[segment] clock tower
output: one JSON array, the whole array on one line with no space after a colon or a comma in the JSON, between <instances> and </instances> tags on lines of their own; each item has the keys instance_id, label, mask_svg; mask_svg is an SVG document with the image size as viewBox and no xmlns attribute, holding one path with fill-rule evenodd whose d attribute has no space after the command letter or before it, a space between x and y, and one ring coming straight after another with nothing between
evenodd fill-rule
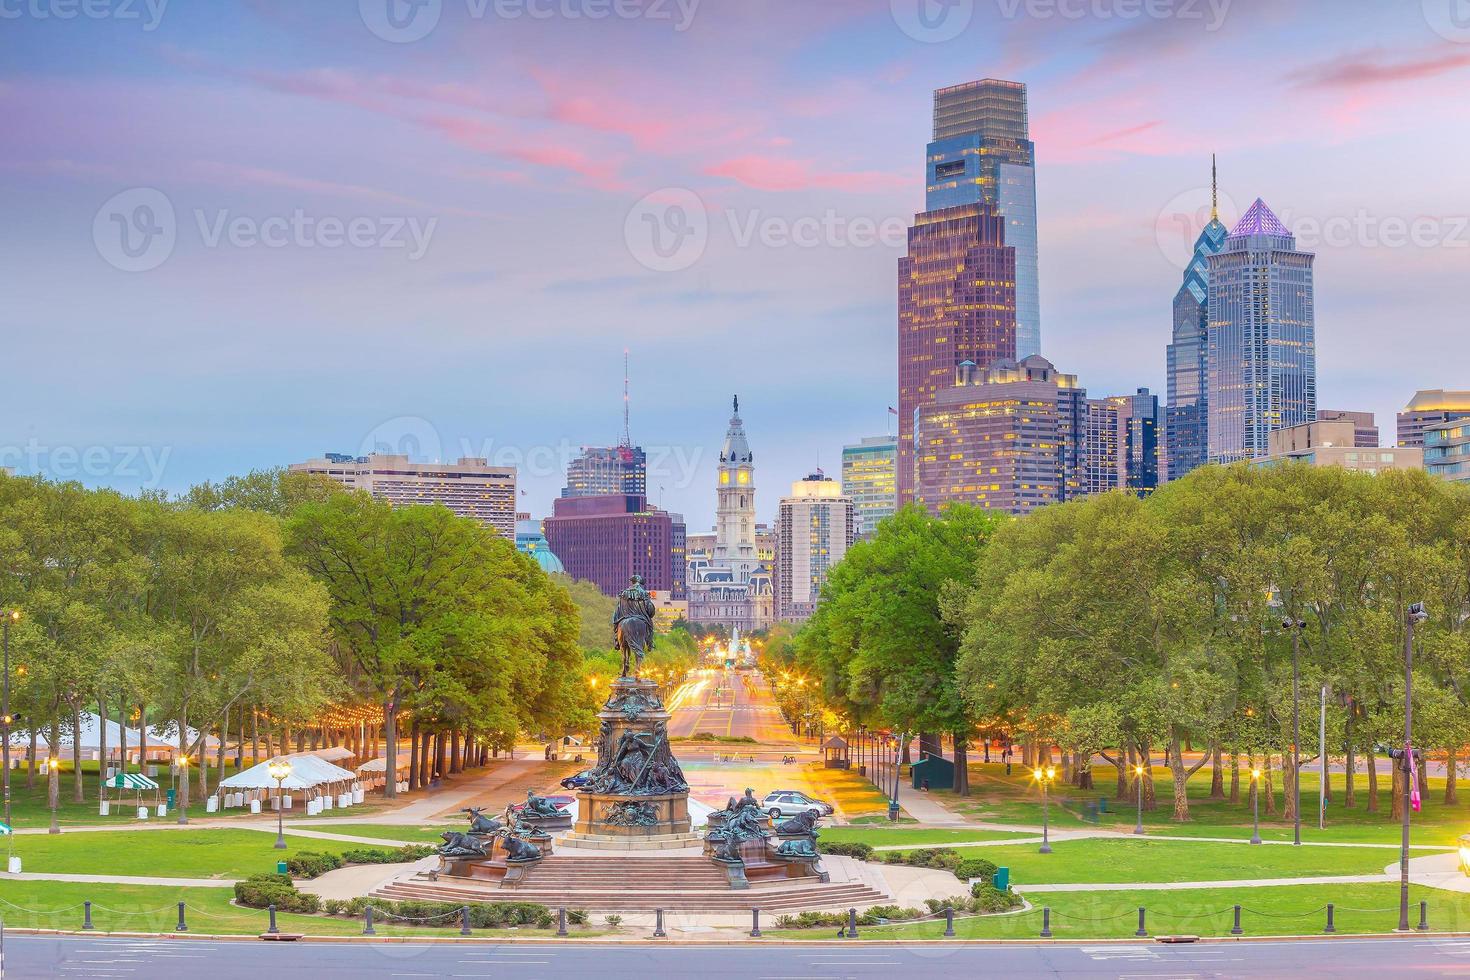
<instances>
[{"instance_id":1,"label":"clock tower","mask_svg":"<svg viewBox=\"0 0 1470 980\"><path fill-rule=\"evenodd\" d=\"M753 456L746 438L736 396L733 400L733 412L720 454L718 474L716 543L713 558L715 564L729 568L736 583L747 583L759 564L756 546L756 516Z\"/></svg>"}]
</instances>

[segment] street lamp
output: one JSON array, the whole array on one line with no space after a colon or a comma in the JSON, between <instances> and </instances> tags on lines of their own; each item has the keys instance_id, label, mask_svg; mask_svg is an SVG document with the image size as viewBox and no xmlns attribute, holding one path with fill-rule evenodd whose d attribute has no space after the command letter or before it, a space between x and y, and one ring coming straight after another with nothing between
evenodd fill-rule
<instances>
[{"instance_id":1,"label":"street lamp","mask_svg":"<svg viewBox=\"0 0 1470 980\"><path fill-rule=\"evenodd\" d=\"M1253 810L1253 832L1250 844L1262 844L1259 832L1259 781L1263 772L1258 768L1253 768L1251 772L1252 785L1251 789Z\"/></svg>"},{"instance_id":2,"label":"street lamp","mask_svg":"<svg viewBox=\"0 0 1470 980\"><path fill-rule=\"evenodd\" d=\"M909 740L909 732L902 732L894 746L892 781L892 793L889 801L888 814L890 822L896 822L899 818L900 808L899 799L901 758L903 751Z\"/></svg>"},{"instance_id":3,"label":"street lamp","mask_svg":"<svg viewBox=\"0 0 1470 980\"><path fill-rule=\"evenodd\" d=\"M0 696L0 726L3 726L3 798L4 822L7 827L11 827L10 754L10 737L13 721L9 706L10 684L10 674L8 644L10 626L12 622L19 620L21 613L17 610L0 611L0 633L3 633L3 655L3 696Z\"/></svg>"},{"instance_id":4,"label":"street lamp","mask_svg":"<svg viewBox=\"0 0 1470 980\"><path fill-rule=\"evenodd\" d=\"M1033 777L1041 786L1043 798L1043 841L1038 852L1044 854L1052 853L1052 849L1049 843L1049 794L1048 789L1050 782L1055 779L1056 771L1054 766L1048 766L1044 768L1038 767L1033 770Z\"/></svg>"},{"instance_id":5,"label":"street lamp","mask_svg":"<svg viewBox=\"0 0 1470 980\"><path fill-rule=\"evenodd\" d=\"M1294 846L1301 846L1300 784L1301 780L1300 724L1299 709L1299 647L1301 631L1307 626L1304 620L1282 619L1282 629L1291 631L1292 643L1292 703L1293 737L1292 753L1294 832ZM1326 758L1324 754L1322 758L1325 773Z\"/></svg>"},{"instance_id":6,"label":"street lamp","mask_svg":"<svg viewBox=\"0 0 1470 980\"><path fill-rule=\"evenodd\" d=\"M1429 618L1422 603L1414 603L1407 608L1405 620L1406 625L1404 657L1405 667L1405 704L1404 745L1399 762L1404 772L1404 799L1402 805L1401 852L1400 859L1400 916L1398 931L1409 931L1409 880L1410 812L1417 793L1414 751L1412 745L1412 668L1415 627Z\"/></svg>"},{"instance_id":7,"label":"street lamp","mask_svg":"<svg viewBox=\"0 0 1470 980\"><path fill-rule=\"evenodd\" d=\"M49 757L44 763L48 777L48 798L51 814L49 834L60 834L57 809L59 798L59 759L55 757Z\"/></svg>"},{"instance_id":8,"label":"street lamp","mask_svg":"<svg viewBox=\"0 0 1470 980\"><path fill-rule=\"evenodd\" d=\"M292 773L292 767L288 760L281 759L268 762L268 771L270 776L277 781L277 796L276 805L278 816L278 835L274 845L274 849L286 849L287 845L283 831L283 824L284 802L282 796L282 783Z\"/></svg>"},{"instance_id":9,"label":"street lamp","mask_svg":"<svg viewBox=\"0 0 1470 980\"><path fill-rule=\"evenodd\" d=\"M1135 766L1134 770L1136 778L1137 798L1137 821L1134 833L1141 836L1144 832L1142 817L1143 810L1142 797L1144 767L1140 764Z\"/></svg>"}]
</instances>

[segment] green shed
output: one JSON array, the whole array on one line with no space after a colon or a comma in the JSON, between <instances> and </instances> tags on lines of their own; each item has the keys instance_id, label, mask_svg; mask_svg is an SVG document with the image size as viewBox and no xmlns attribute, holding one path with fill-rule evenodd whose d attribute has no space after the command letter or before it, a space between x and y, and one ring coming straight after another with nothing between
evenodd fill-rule
<instances>
[{"instance_id":1,"label":"green shed","mask_svg":"<svg viewBox=\"0 0 1470 980\"><path fill-rule=\"evenodd\" d=\"M926 780L928 789L943 789L948 790L953 788L955 768L953 763L943 757L926 754L925 757L911 766L912 787L917 790L925 788Z\"/></svg>"}]
</instances>

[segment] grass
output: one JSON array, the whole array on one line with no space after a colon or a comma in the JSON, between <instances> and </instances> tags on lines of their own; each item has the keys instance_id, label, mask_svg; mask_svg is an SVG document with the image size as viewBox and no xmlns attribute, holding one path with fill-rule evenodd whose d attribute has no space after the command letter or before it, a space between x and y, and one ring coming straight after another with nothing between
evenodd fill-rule
<instances>
[{"instance_id":1,"label":"grass","mask_svg":"<svg viewBox=\"0 0 1470 980\"><path fill-rule=\"evenodd\" d=\"M218 888L179 888L22 880L7 882L0 908L7 928L80 929L83 918L82 902L93 901L93 926L99 931L172 932L177 922L177 902L186 902L186 921L191 933L255 935L266 931L268 912L233 906L231 890ZM363 926L360 919L279 913L277 926L284 932L297 932L315 936L360 935ZM436 928L395 925L378 915L374 932L382 936L458 935L458 923ZM476 936L552 936L555 930L521 929L475 930Z\"/></svg>"},{"instance_id":2,"label":"grass","mask_svg":"<svg viewBox=\"0 0 1470 980\"><path fill-rule=\"evenodd\" d=\"M1335 903L1335 928L1342 934L1391 932L1398 924L1398 884L1387 883L1266 887L1245 889L1191 889L1175 891L1118 891L1032 895L1033 909L1021 914L955 918L957 938L1036 939L1041 928L1043 904L1051 909L1050 926L1055 939L1114 939L1134 936L1139 906L1147 909L1146 926L1150 935L1191 934L1209 937L1228 937L1233 921L1233 904L1242 904L1242 928L1246 936L1319 934L1324 929L1326 903ZM1412 886L1411 891L1411 924L1418 924L1418 901L1428 901L1428 924L1437 932L1470 930L1470 895ZM944 929L943 918L913 924L862 928L861 939L907 939L940 938ZM767 934L791 938L829 938L832 930L773 930Z\"/></svg>"},{"instance_id":3,"label":"grass","mask_svg":"<svg viewBox=\"0 0 1470 980\"><path fill-rule=\"evenodd\" d=\"M855 768L850 770L826 769L819 764L803 766L802 774L813 786L817 797L836 806L839 813L848 820L860 819L866 816L882 815L885 821L888 805L888 797L864 777L859 776Z\"/></svg>"},{"instance_id":4,"label":"grass","mask_svg":"<svg viewBox=\"0 0 1470 980\"><path fill-rule=\"evenodd\" d=\"M274 834L240 829L201 828L196 830L106 831L52 835L22 835L8 838L14 854L22 858L25 872L200 878L240 878L255 873L274 871L277 861L297 852L335 853L365 846L360 844L289 836L287 851L273 850Z\"/></svg>"},{"instance_id":5,"label":"grass","mask_svg":"<svg viewBox=\"0 0 1470 980\"><path fill-rule=\"evenodd\" d=\"M1029 836L1026 832L1011 832L980 830L965 830L873 827L855 826L819 829L821 840L831 842L861 842L870 844L876 847L894 845L935 846L964 842L997 841Z\"/></svg>"}]
</instances>

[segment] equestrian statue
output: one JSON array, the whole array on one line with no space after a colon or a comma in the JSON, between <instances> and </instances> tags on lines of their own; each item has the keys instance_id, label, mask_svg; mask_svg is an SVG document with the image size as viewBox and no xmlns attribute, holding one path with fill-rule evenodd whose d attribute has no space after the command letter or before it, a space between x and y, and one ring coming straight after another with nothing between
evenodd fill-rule
<instances>
[{"instance_id":1,"label":"equestrian statue","mask_svg":"<svg viewBox=\"0 0 1470 980\"><path fill-rule=\"evenodd\" d=\"M627 588L620 593L612 618L613 635L615 648L622 656L621 677L637 677L647 653L653 648L655 606L650 593L646 590L641 576L633 575Z\"/></svg>"}]
</instances>

